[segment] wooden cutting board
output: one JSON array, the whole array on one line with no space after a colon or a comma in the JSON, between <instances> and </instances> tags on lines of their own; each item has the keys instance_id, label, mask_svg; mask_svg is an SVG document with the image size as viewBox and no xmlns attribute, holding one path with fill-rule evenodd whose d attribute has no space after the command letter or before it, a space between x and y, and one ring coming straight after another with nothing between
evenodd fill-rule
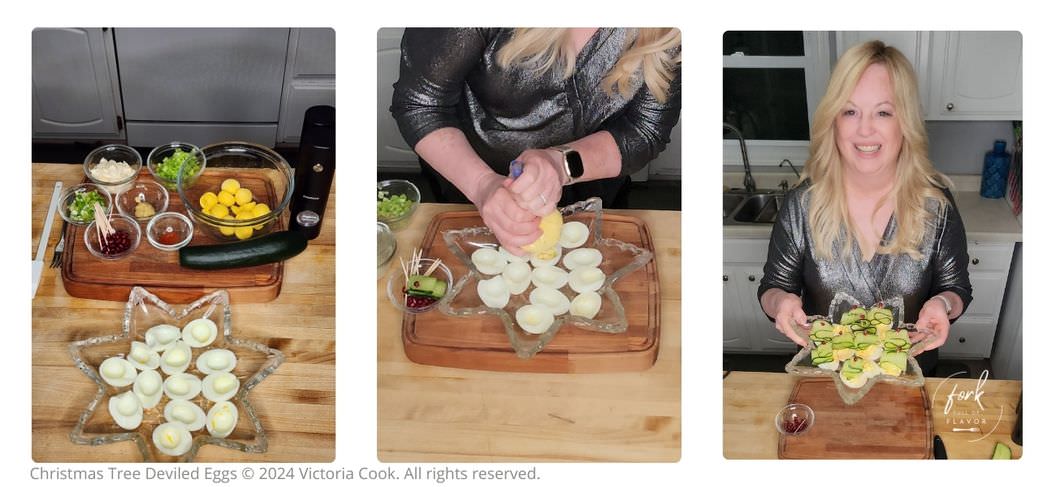
<instances>
[{"instance_id":1,"label":"wooden cutting board","mask_svg":"<svg viewBox=\"0 0 1056 487\"><path fill-rule=\"evenodd\" d=\"M564 325L550 343L530 359L518 359L511 346L499 317L492 315L461 317L449 316L436 311L417 315L405 313L402 328L402 336L405 353L411 361L422 364L471 369L503 371L561 373L586 373L640 371L650 368L656 360L659 349L660 320L659 285L656 263L654 258L643 267L617 281L615 287L625 308L629 330L619 334L598 333ZM420 246L426 257L438 257L449 267L456 282L469 271L446 246L442 234L447 230L483 226L483 221L475 210L438 213L429 224ZM602 236L617 239L654 252L652 240L645 224L639 218L605 213L602 219Z\"/></svg>"},{"instance_id":2,"label":"wooden cutting board","mask_svg":"<svg viewBox=\"0 0 1056 487\"><path fill-rule=\"evenodd\" d=\"M784 459L927 459L932 457L932 428L929 402L924 389L877 383L862 400L851 406L845 405L837 394L833 379L801 379L792 391L788 402L806 404L814 410L815 422L810 430L799 436L780 435L778 457Z\"/></svg>"},{"instance_id":3,"label":"wooden cutting board","mask_svg":"<svg viewBox=\"0 0 1056 487\"><path fill-rule=\"evenodd\" d=\"M73 297L115 301L126 301L133 286L143 286L168 303L188 303L204 294L219 289L227 289L232 303L266 302L275 299L281 290L284 269L283 262L250 267L218 270L199 270L183 268L179 265L178 252L157 250L148 242L145 233L147 223L140 223L141 242L131 255L115 261L109 261L97 258L87 251L84 241L85 226L69 225L65 236L66 240L61 269L61 275L66 292ZM200 178L207 184L219 188L222 181L232 175L256 194L269 194L267 201L274 201L274 190L265 178L255 178L245 172L235 173L225 170L208 170ZM210 236L195 223L194 237L189 245L206 245L226 242ZM187 214L177 192L170 191L168 210ZM285 214L276 221L273 231L279 231L286 227ZM138 180L154 180L145 169L139 175Z\"/></svg>"}]
</instances>

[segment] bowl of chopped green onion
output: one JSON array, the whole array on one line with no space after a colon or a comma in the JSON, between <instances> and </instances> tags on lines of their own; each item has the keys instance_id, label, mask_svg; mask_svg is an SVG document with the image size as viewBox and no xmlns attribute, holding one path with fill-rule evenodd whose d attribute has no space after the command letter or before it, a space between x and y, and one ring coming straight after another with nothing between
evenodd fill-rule
<instances>
[{"instance_id":1,"label":"bowl of chopped green onion","mask_svg":"<svg viewBox=\"0 0 1056 487\"><path fill-rule=\"evenodd\" d=\"M102 187L93 183L82 183L69 188L62 194L59 206L60 215L66 222L76 225L88 225L95 220L95 205L97 204L103 209L105 217L110 215L112 206L112 196Z\"/></svg>"},{"instance_id":2,"label":"bowl of chopped green onion","mask_svg":"<svg viewBox=\"0 0 1056 487\"><path fill-rule=\"evenodd\" d=\"M147 160L147 167L152 176L167 189L171 191L177 191L177 178L183 165L187 165L182 183L185 188L193 184L206 167L206 158L202 150L193 144L182 142L171 142L154 148L149 154Z\"/></svg>"},{"instance_id":3,"label":"bowl of chopped green onion","mask_svg":"<svg viewBox=\"0 0 1056 487\"><path fill-rule=\"evenodd\" d=\"M397 231L406 227L417 208L421 197L418 188L408 180L385 180L377 183L377 221L387 224L392 231Z\"/></svg>"}]
</instances>

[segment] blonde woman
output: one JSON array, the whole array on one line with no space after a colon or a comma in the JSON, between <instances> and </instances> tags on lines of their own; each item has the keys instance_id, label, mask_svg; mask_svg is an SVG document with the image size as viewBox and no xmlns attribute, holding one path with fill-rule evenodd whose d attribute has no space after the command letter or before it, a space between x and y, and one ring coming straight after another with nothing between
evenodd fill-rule
<instances>
[{"instance_id":1,"label":"blonde woman","mask_svg":"<svg viewBox=\"0 0 1056 487\"><path fill-rule=\"evenodd\" d=\"M441 201L472 201L504 247L516 254L539 236L538 220L559 205L599 195L609 206L629 176L663 151L680 113L680 34L677 29L572 28L566 29L407 29L402 40L402 62L391 109L404 138L420 157L424 171ZM508 177L510 162L516 160L523 164L523 173L515 179Z\"/></svg>"},{"instance_id":2,"label":"blonde woman","mask_svg":"<svg viewBox=\"0 0 1056 487\"><path fill-rule=\"evenodd\" d=\"M866 305L898 297L904 298L904 322L915 323L921 332L912 336L918 342L928 332L936 339L918 359L926 372L933 368L937 358L936 348L946 341L951 321L961 315L972 299L967 267L966 235L945 177L936 171L927 157L927 142L913 68L900 52L876 40L851 48L839 59L815 115L809 155L800 186L790 192L775 224L759 293L762 309L775 320L776 328L801 345L807 345L794 331L795 326L806 326L807 314L826 314L833 295L843 290Z\"/></svg>"}]
</instances>

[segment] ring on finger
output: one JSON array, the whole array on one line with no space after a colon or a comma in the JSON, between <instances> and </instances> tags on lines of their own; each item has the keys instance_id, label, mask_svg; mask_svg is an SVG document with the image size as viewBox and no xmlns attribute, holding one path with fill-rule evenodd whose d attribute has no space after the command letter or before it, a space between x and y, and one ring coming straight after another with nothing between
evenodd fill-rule
<instances>
[{"instance_id":1,"label":"ring on finger","mask_svg":"<svg viewBox=\"0 0 1056 487\"><path fill-rule=\"evenodd\" d=\"M544 194L540 194L539 197L541 200L544 206L548 203L546 198Z\"/></svg>"}]
</instances>

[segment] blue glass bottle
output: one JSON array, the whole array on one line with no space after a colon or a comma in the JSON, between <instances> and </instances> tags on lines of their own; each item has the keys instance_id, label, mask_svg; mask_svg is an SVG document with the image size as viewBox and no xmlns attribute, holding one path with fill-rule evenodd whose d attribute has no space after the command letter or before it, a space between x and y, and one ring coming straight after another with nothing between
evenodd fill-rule
<instances>
[{"instance_id":1,"label":"blue glass bottle","mask_svg":"<svg viewBox=\"0 0 1056 487\"><path fill-rule=\"evenodd\" d=\"M1010 156L1005 150L1006 144L1005 140L999 140L994 141L993 150L986 153L984 160L984 166L981 179L981 183L980 196L987 198L1001 198L1005 196L1008 174L1010 163Z\"/></svg>"}]
</instances>

